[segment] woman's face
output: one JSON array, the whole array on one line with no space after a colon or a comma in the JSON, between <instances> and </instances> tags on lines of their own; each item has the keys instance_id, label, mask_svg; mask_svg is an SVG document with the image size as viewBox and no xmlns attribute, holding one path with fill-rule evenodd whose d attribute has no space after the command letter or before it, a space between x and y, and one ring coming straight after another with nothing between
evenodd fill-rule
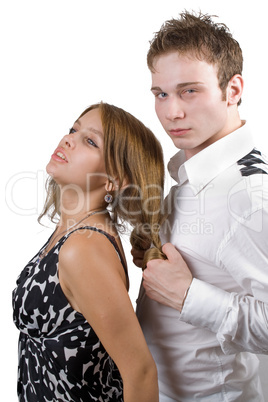
<instances>
[{"instance_id":1,"label":"woman's face","mask_svg":"<svg viewBox=\"0 0 268 402\"><path fill-rule=\"evenodd\" d=\"M103 136L103 131L99 109L98 108L89 111L75 122L68 135L64 136L55 150L46 168L48 174L61 186L73 186L85 192L99 191L104 189L105 184L107 180L107 175L105 169L103 146L104 141Z\"/></svg>"}]
</instances>

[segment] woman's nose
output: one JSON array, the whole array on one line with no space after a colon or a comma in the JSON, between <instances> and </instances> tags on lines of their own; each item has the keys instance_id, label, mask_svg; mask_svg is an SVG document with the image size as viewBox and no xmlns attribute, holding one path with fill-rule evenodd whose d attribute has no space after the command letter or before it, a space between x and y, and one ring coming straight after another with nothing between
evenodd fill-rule
<instances>
[{"instance_id":1,"label":"woman's nose","mask_svg":"<svg viewBox=\"0 0 268 402\"><path fill-rule=\"evenodd\" d=\"M62 140L62 145L66 147L67 148L73 148L75 147L75 143L74 134L70 133L72 134L65 135Z\"/></svg>"}]
</instances>

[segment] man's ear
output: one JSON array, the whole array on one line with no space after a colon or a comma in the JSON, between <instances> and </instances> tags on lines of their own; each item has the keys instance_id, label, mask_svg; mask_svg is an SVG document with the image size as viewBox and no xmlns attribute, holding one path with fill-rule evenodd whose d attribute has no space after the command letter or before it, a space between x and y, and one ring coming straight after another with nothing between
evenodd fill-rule
<instances>
[{"instance_id":1,"label":"man's ear","mask_svg":"<svg viewBox=\"0 0 268 402\"><path fill-rule=\"evenodd\" d=\"M242 96L243 91L244 83L243 77L239 74L235 74L230 80L228 84L227 91L227 101L228 105L234 105L238 103Z\"/></svg>"}]
</instances>

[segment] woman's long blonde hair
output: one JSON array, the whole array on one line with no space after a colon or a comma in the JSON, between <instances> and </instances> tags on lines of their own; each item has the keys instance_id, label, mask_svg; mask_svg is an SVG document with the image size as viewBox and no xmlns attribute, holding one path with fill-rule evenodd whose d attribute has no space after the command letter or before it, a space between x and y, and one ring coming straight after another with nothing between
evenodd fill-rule
<instances>
[{"instance_id":1,"label":"woman's long blonde hair","mask_svg":"<svg viewBox=\"0 0 268 402\"><path fill-rule=\"evenodd\" d=\"M133 228L130 239L132 246L138 249L147 249L152 245L146 253L143 266L146 266L147 261L153 258L166 258L161 250L161 242L159 236L160 226L164 218L162 211L164 176L164 163L161 145L152 132L142 123L129 113L115 106L102 102L89 107L79 116L81 117L91 110L98 108L100 112L104 137L104 154L106 171L110 181L116 184L116 189L113 193L114 201L110 204L114 222L119 226L122 222L127 221ZM39 223L43 216L47 215L54 223L56 216L60 214L59 205L60 193L58 184L50 177L47 184L47 196L43 211L38 219Z\"/></svg>"}]
</instances>

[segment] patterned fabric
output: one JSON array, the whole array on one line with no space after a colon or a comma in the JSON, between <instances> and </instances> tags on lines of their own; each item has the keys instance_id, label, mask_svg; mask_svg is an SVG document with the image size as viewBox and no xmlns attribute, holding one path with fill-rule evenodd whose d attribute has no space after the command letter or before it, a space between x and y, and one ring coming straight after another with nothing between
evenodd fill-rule
<instances>
[{"instance_id":1,"label":"patterned fabric","mask_svg":"<svg viewBox=\"0 0 268 402\"><path fill-rule=\"evenodd\" d=\"M107 353L94 331L82 314L73 309L66 298L60 286L58 272L58 257L60 249L69 236L79 228L62 237L58 242L42 260L38 262L39 253L45 248L49 241L45 244L38 254L28 263L17 280L17 286L13 293L14 322L20 331L19 346L18 393L20 401L34 402L51 401L55 402L80 401L123 401L123 386L120 374L115 364ZM93 227L82 227L85 229L97 231L106 236L113 244L118 254L127 276L126 266L114 238L107 233Z\"/></svg>"},{"instance_id":2,"label":"patterned fabric","mask_svg":"<svg viewBox=\"0 0 268 402\"><path fill-rule=\"evenodd\" d=\"M261 152L254 148L251 152L237 162L238 164L239 165L244 166L240 169L242 176L249 176L255 174L268 174L268 166L267 161L261 153Z\"/></svg>"}]
</instances>

